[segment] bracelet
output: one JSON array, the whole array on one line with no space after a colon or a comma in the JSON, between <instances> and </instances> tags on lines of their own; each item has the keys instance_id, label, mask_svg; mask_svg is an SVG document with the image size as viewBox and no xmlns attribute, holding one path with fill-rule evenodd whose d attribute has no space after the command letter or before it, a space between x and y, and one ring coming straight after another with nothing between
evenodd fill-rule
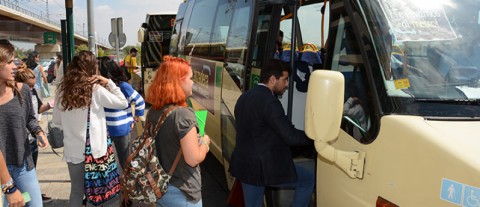
<instances>
[{"instance_id":1,"label":"bracelet","mask_svg":"<svg viewBox=\"0 0 480 207\"><path fill-rule=\"evenodd\" d=\"M4 194L9 188L11 188L13 186L15 186L15 184L12 178L8 181L7 182L7 183L1 185L1 189Z\"/></svg>"},{"instance_id":2,"label":"bracelet","mask_svg":"<svg viewBox=\"0 0 480 207\"><path fill-rule=\"evenodd\" d=\"M6 189L4 189L6 190L2 192L6 195L8 195L14 193L16 190L17 192L17 187L14 183L12 186Z\"/></svg>"}]
</instances>

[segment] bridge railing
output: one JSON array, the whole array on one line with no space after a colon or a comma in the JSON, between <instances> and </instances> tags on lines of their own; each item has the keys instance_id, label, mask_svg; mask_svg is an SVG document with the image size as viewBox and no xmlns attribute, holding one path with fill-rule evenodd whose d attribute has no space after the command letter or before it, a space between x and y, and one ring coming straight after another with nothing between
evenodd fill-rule
<instances>
[{"instance_id":1,"label":"bridge railing","mask_svg":"<svg viewBox=\"0 0 480 207\"><path fill-rule=\"evenodd\" d=\"M30 16L34 18L45 22L56 26L61 27L59 20L57 21L53 21L46 17L21 7L18 3L15 3L8 0L0 0L0 5L2 5L11 9L15 10L24 14ZM75 34L79 35L83 37L88 38L80 33L75 31Z\"/></svg>"}]
</instances>

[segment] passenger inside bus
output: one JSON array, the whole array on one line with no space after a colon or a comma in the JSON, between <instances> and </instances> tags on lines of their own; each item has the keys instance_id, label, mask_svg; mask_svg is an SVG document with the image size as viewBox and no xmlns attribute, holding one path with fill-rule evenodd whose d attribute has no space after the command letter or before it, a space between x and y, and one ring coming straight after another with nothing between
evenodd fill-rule
<instances>
[{"instance_id":1,"label":"passenger inside bus","mask_svg":"<svg viewBox=\"0 0 480 207\"><path fill-rule=\"evenodd\" d=\"M332 48L338 55L337 62L332 66L332 70L336 70L343 73L345 80L345 99L341 128L356 140L363 143L369 142L367 134L370 129L370 115L372 111L367 107L370 97L368 88L369 88L365 73L365 66L361 51L360 43L357 40L351 24L349 21L341 21L345 23L339 26L342 30L338 30L331 40L336 42L335 45L339 45L341 46ZM339 13L345 15L347 13L340 12ZM340 14L339 18L344 18Z\"/></svg>"},{"instance_id":2,"label":"passenger inside bus","mask_svg":"<svg viewBox=\"0 0 480 207\"><path fill-rule=\"evenodd\" d=\"M275 43L275 50L274 59L280 59L281 55L282 55L283 49L282 44L284 35L282 30L279 30L278 34L278 38Z\"/></svg>"}]
</instances>

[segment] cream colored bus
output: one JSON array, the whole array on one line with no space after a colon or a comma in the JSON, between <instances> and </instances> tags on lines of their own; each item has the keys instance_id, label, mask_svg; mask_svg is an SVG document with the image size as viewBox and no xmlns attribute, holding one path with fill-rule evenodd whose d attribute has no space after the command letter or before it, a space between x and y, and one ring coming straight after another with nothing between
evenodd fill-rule
<instances>
[{"instance_id":1,"label":"cream colored bus","mask_svg":"<svg viewBox=\"0 0 480 207\"><path fill-rule=\"evenodd\" d=\"M228 162L235 143L235 119L233 109L238 97L256 84L263 64L270 58L279 58L290 63L294 68L288 93L281 98L287 114L299 128L305 128L308 136L315 140L315 153L312 159L316 167L316 207L396 206L480 206L480 3L476 0L332 0L328 1L308 0L297 1L285 0L188 0L180 6L172 35L170 54L182 57L191 62L195 81L192 103L195 109L209 110L206 129L212 140L211 152L228 170ZM278 44L280 29L283 33L282 42ZM307 158L309 153L299 153Z\"/></svg>"}]
</instances>

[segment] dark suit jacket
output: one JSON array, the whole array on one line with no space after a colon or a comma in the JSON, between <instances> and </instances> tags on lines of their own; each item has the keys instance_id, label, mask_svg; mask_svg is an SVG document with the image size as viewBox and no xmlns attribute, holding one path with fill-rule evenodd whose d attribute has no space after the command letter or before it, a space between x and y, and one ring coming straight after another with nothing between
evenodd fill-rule
<instances>
[{"instance_id":1,"label":"dark suit jacket","mask_svg":"<svg viewBox=\"0 0 480 207\"><path fill-rule=\"evenodd\" d=\"M231 157L229 170L232 175L241 181L245 183L262 186L266 186L296 181L296 173L290 149L290 146L311 144L313 142L306 137L305 132L295 128L285 114L284 110L278 98L273 95L269 88L259 85L241 95L237 102L235 107L236 131L236 144Z\"/></svg>"}]
</instances>

